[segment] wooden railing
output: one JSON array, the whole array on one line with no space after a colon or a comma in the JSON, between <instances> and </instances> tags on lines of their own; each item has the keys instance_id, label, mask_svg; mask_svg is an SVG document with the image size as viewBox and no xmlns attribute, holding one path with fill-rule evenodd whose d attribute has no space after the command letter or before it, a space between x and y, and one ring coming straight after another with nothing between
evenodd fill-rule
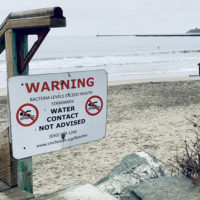
<instances>
[{"instance_id":1,"label":"wooden railing","mask_svg":"<svg viewBox=\"0 0 200 200\"><path fill-rule=\"evenodd\" d=\"M57 7L52 8L48 8L17 12L10 13L8 16L0 26L0 54L6 49L7 75L7 79L13 76L28 75L29 67L28 69L28 64L43 41L50 30L50 28L59 27L66 27L66 20L64 16L61 8ZM10 144L9 135L10 135L9 128L7 128L2 132L0 134L0 179L10 186L17 186L23 190L25 190L30 193L33 193L32 174L32 157L20 160L15 160L12 156L12 149ZM37 35L38 38L28 52L28 35Z\"/></svg>"}]
</instances>

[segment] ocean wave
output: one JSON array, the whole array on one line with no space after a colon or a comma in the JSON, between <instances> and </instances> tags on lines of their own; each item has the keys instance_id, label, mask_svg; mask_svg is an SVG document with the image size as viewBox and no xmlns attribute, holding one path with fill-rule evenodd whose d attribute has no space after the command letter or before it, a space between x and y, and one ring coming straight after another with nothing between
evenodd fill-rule
<instances>
[{"instance_id":1,"label":"ocean wave","mask_svg":"<svg viewBox=\"0 0 200 200\"><path fill-rule=\"evenodd\" d=\"M141 53L137 53L120 55L98 56L85 56L59 57L49 58L33 59L30 63L30 69L38 72L46 70L46 71L55 69L55 67L58 71L63 70L68 70L73 69L77 70L87 68L85 69L104 68L114 68L111 70L115 71L114 67L118 68L139 67L139 65L144 66L158 65L167 66L167 65L171 66L179 65L183 66L187 66L188 62L193 63L191 66L195 66L195 63L198 63L198 53L200 53L200 50L181 50L177 51L171 51L151 52L151 54L145 52ZM6 61L0 61L0 72L6 72ZM186 55L183 54L188 54Z\"/></svg>"},{"instance_id":2,"label":"ocean wave","mask_svg":"<svg viewBox=\"0 0 200 200\"><path fill-rule=\"evenodd\" d=\"M117 62L109 63L95 64L97 65L93 64L89 64L89 63L85 65L75 65L74 68L83 68L87 67L91 68L108 67L121 67L130 66L147 65L153 65L153 64L157 65L159 64L164 65L164 64L166 65L171 63L186 62L189 60L193 60L191 59L181 58L183 59L176 59L166 60L168 59L162 60L151 60L150 62L150 60L134 62Z\"/></svg>"},{"instance_id":3,"label":"ocean wave","mask_svg":"<svg viewBox=\"0 0 200 200\"><path fill-rule=\"evenodd\" d=\"M191 68L186 68L184 69L167 69L157 70L145 71L141 71L129 72L131 71L123 72L118 72L110 75L113 76L131 76L146 75L161 74L176 73L180 73L189 72L187 73L191 72Z\"/></svg>"},{"instance_id":4,"label":"ocean wave","mask_svg":"<svg viewBox=\"0 0 200 200\"><path fill-rule=\"evenodd\" d=\"M99 56L101 55L89 56L75 56L59 57L54 57L48 58L50 57L42 58L33 58L32 60L35 62L44 61L59 60L74 60L89 59L97 59L113 57L113 58L116 57L123 57L134 56L138 56L147 55L143 53L135 53L133 54L127 54L115 55L109 56L111 55L103 55ZM4 62L6 61L1 61L3 62ZM0 64L1 62L0 60Z\"/></svg>"},{"instance_id":5,"label":"ocean wave","mask_svg":"<svg viewBox=\"0 0 200 200\"><path fill-rule=\"evenodd\" d=\"M90 56L76 56L62 57L42 58L36 58L32 60L33 63L44 62L55 62L57 63L66 62L70 64L70 66L73 62L75 64L77 68L81 68L83 64L78 64L84 62L101 62L96 65L103 66L108 64L112 64L109 62L114 60L117 61L122 61L121 65L126 64L132 64L143 63L143 61L140 62L139 60L147 60L144 62L150 62L156 58L158 60L163 59L166 54L166 56L170 55L174 55L175 61L177 61L177 59L176 55L187 54L195 54L200 53L200 50L179 50L175 51L157 51L138 53L134 53L114 55ZM136 62L124 62L126 59L137 60ZM5 61L0 61L0 65L1 64L5 63ZM169 60L169 57L166 57L166 60ZM102 62L103 60L104 62L103 64ZM120 62L118 64L120 66Z\"/></svg>"},{"instance_id":6,"label":"ocean wave","mask_svg":"<svg viewBox=\"0 0 200 200\"><path fill-rule=\"evenodd\" d=\"M185 54L196 53L200 53L200 50L179 50L175 51L165 51L153 52L149 53L152 55L165 54Z\"/></svg>"}]
</instances>

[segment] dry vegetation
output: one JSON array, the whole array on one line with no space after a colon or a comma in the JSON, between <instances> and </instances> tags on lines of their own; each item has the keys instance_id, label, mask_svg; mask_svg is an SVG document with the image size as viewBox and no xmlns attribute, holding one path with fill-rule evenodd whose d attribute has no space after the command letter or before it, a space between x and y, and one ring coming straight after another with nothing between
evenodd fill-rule
<instances>
[{"instance_id":1,"label":"dry vegetation","mask_svg":"<svg viewBox=\"0 0 200 200\"><path fill-rule=\"evenodd\" d=\"M193 129L189 130L192 131L195 135L194 139L189 138L184 141L184 145L183 149L182 154L178 153L171 159L170 159L168 164L166 165L170 166L171 170L172 173L176 172L176 173L180 174L180 173L191 179L192 179L193 183L197 183L200 182L200 124L200 117L196 115L194 115L192 120L190 119L188 119L191 123L193 125Z\"/></svg>"}]
</instances>

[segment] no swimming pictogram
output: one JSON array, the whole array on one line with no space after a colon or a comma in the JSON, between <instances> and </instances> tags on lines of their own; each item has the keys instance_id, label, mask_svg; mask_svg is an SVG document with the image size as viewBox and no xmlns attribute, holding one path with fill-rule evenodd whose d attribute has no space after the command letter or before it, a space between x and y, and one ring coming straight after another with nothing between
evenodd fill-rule
<instances>
[{"instance_id":1,"label":"no swimming pictogram","mask_svg":"<svg viewBox=\"0 0 200 200\"><path fill-rule=\"evenodd\" d=\"M85 105L85 109L88 114L92 116L94 116L100 113L103 107L103 99L102 101L101 97L97 96L94 96L90 97L87 101Z\"/></svg>"},{"instance_id":2,"label":"no swimming pictogram","mask_svg":"<svg viewBox=\"0 0 200 200\"><path fill-rule=\"evenodd\" d=\"M17 111L16 116L17 121L20 125L25 127L30 126L36 122L38 118L39 114L39 112L36 106L32 104L28 103L27 104L23 104Z\"/></svg>"}]
</instances>

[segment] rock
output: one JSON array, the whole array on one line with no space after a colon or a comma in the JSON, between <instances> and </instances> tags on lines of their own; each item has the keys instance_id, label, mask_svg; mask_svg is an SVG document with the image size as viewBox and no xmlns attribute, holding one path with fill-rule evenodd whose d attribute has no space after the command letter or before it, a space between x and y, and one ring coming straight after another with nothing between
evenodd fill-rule
<instances>
[{"instance_id":1,"label":"rock","mask_svg":"<svg viewBox=\"0 0 200 200\"><path fill-rule=\"evenodd\" d=\"M2 181L0 179L0 192L10 189L10 187Z\"/></svg>"},{"instance_id":2,"label":"rock","mask_svg":"<svg viewBox=\"0 0 200 200\"><path fill-rule=\"evenodd\" d=\"M95 184L100 190L108 193L121 200L136 200L139 199L135 197L132 192L131 188L136 184L150 178L156 178L160 176L164 176L164 173L159 164L157 159L152 155L148 153L142 152L138 152L127 156L123 158L123 159L120 164L113 168L109 174L101 180L99 181Z\"/></svg>"},{"instance_id":3,"label":"rock","mask_svg":"<svg viewBox=\"0 0 200 200\"><path fill-rule=\"evenodd\" d=\"M132 195L134 195L138 197L138 199L145 200L196 200L200 199L199 187L200 185L194 186L191 181L191 180L185 177L160 177L156 179L151 179L144 182L138 185L136 185L131 189L133 190Z\"/></svg>"},{"instance_id":4,"label":"rock","mask_svg":"<svg viewBox=\"0 0 200 200\"><path fill-rule=\"evenodd\" d=\"M73 185L73 184L69 186L66 186L66 188L54 193L37 198L37 200L117 200L117 199L110 195L104 192L100 191L95 187L93 185L87 184L82 185L77 184Z\"/></svg>"}]
</instances>

